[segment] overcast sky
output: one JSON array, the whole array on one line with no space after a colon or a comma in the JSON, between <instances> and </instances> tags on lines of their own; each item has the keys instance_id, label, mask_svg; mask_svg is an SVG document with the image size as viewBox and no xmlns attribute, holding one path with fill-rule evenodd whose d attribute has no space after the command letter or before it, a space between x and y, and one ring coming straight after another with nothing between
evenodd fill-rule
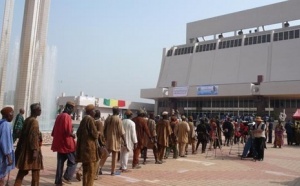
<instances>
[{"instance_id":1,"label":"overcast sky","mask_svg":"<svg viewBox=\"0 0 300 186\"><path fill-rule=\"evenodd\" d=\"M68 0L51 0L48 35L48 45L57 47L57 65L55 81L57 95L63 92L70 96L77 96L82 91L87 95L96 97L150 102L140 98L140 90L146 88L156 88L162 57L163 48L184 44L186 35L186 23L231 13L283 1L285 0L189 0ZM13 28L11 40L12 45L20 41L24 4L25 0L15 0ZM4 0L0 0L0 28L2 29Z\"/></svg>"}]
</instances>

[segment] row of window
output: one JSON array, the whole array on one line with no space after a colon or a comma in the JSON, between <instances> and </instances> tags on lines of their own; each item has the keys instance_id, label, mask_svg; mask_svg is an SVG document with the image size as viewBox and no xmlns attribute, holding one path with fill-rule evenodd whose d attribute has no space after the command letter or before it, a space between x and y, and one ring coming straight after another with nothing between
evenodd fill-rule
<instances>
[{"instance_id":1,"label":"row of window","mask_svg":"<svg viewBox=\"0 0 300 186\"><path fill-rule=\"evenodd\" d=\"M252 45L257 44L267 43L271 42L271 34L267 34L265 35L246 37L244 40L244 46ZM288 31L276 33L274 33L274 36L273 41L277 41L300 38L300 30L298 29L296 30ZM233 39L235 40L231 40L223 41L219 42L218 49L223 49L237 47L242 46L242 39ZM207 51L216 50L216 43L207 43L209 44L204 44L196 46L196 52L203 52ZM175 55L181 55L193 53L194 48L195 47L191 46L189 47L179 48L175 49ZM173 49L171 49L167 51L167 56L172 56L173 54Z\"/></svg>"},{"instance_id":2,"label":"row of window","mask_svg":"<svg viewBox=\"0 0 300 186\"><path fill-rule=\"evenodd\" d=\"M274 36L273 41L277 41L286 40L299 38L299 28L298 30L286 31L284 32L274 33Z\"/></svg>"}]
</instances>

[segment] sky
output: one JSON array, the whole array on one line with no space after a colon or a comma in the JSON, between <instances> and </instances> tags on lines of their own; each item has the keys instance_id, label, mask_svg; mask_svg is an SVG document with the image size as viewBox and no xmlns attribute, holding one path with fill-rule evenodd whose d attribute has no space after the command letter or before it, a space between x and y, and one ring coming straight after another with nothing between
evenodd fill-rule
<instances>
[{"instance_id":1,"label":"sky","mask_svg":"<svg viewBox=\"0 0 300 186\"><path fill-rule=\"evenodd\" d=\"M82 90L85 95L106 98L152 103L153 101L140 98L140 89L156 88L160 69L163 49L176 45L185 44L187 23L235 12L280 2L285 0L209 0L83 0L51 0L48 30L48 45L57 48L55 77L53 77L57 96L63 92L68 96L78 96ZM20 41L25 0L15 0L14 15L11 40L11 48ZM3 13L5 0L0 0L0 28L2 31Z\"/></svg>"}]
</instances>

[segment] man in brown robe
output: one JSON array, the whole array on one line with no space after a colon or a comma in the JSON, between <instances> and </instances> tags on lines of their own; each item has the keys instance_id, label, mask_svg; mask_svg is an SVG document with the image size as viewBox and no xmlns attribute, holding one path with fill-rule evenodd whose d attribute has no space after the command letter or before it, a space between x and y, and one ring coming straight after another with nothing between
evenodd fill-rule
<instances>
[{"instance_id":1,"label":"man in brown robe","mask_svg":"<svg viewBox=\"0 0 300 186\"><path fill-rule=\"evenodd\" d=\"M185 147L188 142L188 136L190 129L190 128L187 122L186 123L186 118L183 114L181 117L182 121L178 124L178 129L177 127L176 133L178 138L179 150L179 156L182 157L186 157L185 152Z\"/></svg>"},{"instance_id":2,"label":"man in brown robe","mask_svg":"<svg viewBox=\"0 0 300 186\"><path fill-rule=\"evenodd\" d=\"M94 117L95 115L95 106L91 104L85 107L86 114L80 123L79 127L76 133L77 137L76 159L76 162L82 162L83 174L82 186L93 186L96 172L95 167L96 163L99 159L99 156L97 148L97 141L99 134L96 128L95 123Z\"/></svg>"},{"instance_id":3,"label":"man in brown robe","mask_svg":"<svg viewBox=\"0 0 300 186\"><path fill-rule=\"evenodd\" d=\"M147 145L145 141L145 138L152 140L151 137L147 124L147 120L145 118L146 114L145 111L141 109L141 110L138 111L138 116L132 119L136 126L136 131L138 142L137 146L133 151L133 157L132 168L135 169L141 168L139 164L139 157L142 149Z\"/></svg>"},{"instance_id":4,"label":"man in brown robe","mask_svg":"<svg viewBox=\"0 0 300 186\"><path fill-rule=\"evenodd\" d=\"M41 134L39 130L39 125L37 117L41 115L41 107L39 103L35 103L30 106L31 114L25 121L22 129L15 153L16 157L17 164L16 165L19 169L15 182L14 186L21 186L24 176L26 176L31 169L32 175L31 185L38 186L40 177L40 170L43 169L43 161L41 149L41 144L42 140L41 138Z\"/></svg>"},{"instance_id":5,"label":"man in brown robe","mask_svg":"<svg viewBox=\"0 0 300 186\"><path fill-rule=\"evenodd\" d=\"M171 135L172 131L171 127L170 126L170 122L168 119L168 112L164 111L162 114L162 119L158 122L156 127L157 135L158 154L158 161L163 162L162 160L164 156L166 148L167 147L169 146L169 136Z\"/></svg>"},{"instance_id":6,"label":"man in brown robe","mask_svg":"<svg viewBox=\"0 0 300 186\"><path fill-rule=\"evenodd\" d=\"M192 154L196 154L195 145L196 147L196 135L194 127L193 118L194 117L190 116L188 118L188 122L190 130L189 132L188 139L188 144L187 142L185 150L186 152L186 156L188 153L188 145L191 145L192 147Z\"/></svg>"},{"instance_id":7,"label":"man in brown robe","mask_svg":"<svg viewBox=\"0 0 300 186\"><path fill-rule=\"evenodd\" d=\"M109 116L105 121L104 130L104 135L106 142L106 147L109 153L112 153L111 171L111 175L115 175L115 169L118 151L119 153L121 149L121 139L123 140L125 148L127 145L124 134L125 134L125 131L123 127L121 119L119 118L119 114L120 112L118 107L113 107L112 109L113 115Z\"/></svg>"}]
</instances>

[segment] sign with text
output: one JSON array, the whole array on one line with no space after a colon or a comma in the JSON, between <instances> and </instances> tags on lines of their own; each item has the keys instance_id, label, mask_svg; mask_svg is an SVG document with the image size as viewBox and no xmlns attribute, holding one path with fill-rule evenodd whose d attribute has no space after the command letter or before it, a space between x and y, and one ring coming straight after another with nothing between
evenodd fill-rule
<instances>
[{"instance_id":1,"label":"sign with text","mask_svg":"<svg viewBox=\"0 0 300 186\"><path fill-rule=\"evenodd\" d=\"M205 85L197 87L197 95L218 95L218 86L214 85Z\"/></svg>"},{"instance_id":2,"label":"sign with text","mask_svg":"<svg viewBox=\"0 0 300 186\"><path fill-rule=\"evenodd\" d=\"M173 96L176 97L180 97L187 96L188 91L188 87L174 87L173 90Z\"/></svg>"}]
</instances>

